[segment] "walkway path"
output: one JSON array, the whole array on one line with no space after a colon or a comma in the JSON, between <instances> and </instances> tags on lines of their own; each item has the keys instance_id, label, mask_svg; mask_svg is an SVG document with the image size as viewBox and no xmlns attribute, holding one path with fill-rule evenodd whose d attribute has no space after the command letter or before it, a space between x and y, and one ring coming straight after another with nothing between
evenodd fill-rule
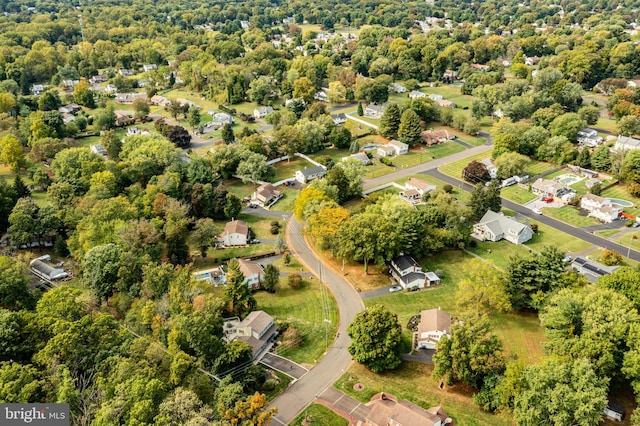
<instances>
[{"instance_id":1,"label":"walkway path","mask_svg":"<svg viewBox=\"0 0 640 426\"><path fill-rule=\"evenodd\" d=\"M377 130L378 128L378 126L361 119L350 114L346 114L347 119L355 121L359 123L375 129Z\"/></svg>"}]
</instances>

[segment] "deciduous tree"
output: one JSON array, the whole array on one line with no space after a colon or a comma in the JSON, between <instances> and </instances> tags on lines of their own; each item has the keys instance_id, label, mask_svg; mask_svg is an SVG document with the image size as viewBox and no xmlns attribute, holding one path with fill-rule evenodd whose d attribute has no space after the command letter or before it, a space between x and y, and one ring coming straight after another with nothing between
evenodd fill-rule
<instances>
[{"instance_id":1,"label":"deciduous tree","mask_svg":"<svg viewBox=\"0 0 640 426\"><path fill-rule=\"evenodd\" d=\"M464 265L463 269L465 278L459 282L456 297L457 303L460 308L488 314L494 311L507 312L511 310L511 306L506 289L504 274L500 271L496 269L492 263L483 261L478 259L474 259Z\"/></svg>"},{"instance_id":2,"label":"deciduous tree","mask_svg":"<svg viewBox=\"0 0 640 426\"><path fill-rule=\"evenodd\" d=\"M403 362L400 355L401 333L401 328L396 315L388 311L381 305L374 305L356 315L353 321L349 326L348 333L352 340L348 349L354 359L376 373L397 368Z\"/></svg>"}]
</instances>

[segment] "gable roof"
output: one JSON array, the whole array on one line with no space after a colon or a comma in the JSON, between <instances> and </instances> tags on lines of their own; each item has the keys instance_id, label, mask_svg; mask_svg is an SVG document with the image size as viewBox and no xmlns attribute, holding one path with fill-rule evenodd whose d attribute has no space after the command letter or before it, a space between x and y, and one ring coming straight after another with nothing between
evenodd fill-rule
<instances>
[{"instance_id":1,"label":"gable roof","mask_svg":"<svg viewBox=\"0 0 640 426\"><path fill-rule=\"evenodd\" d=\"M267 327L273 322L273 318L264 311L254 311L250 312L239 325L239 327L249 327L253 330L259 333Z\"/></svg>"},{"instance_id":2,"label":"gable roof","mask_svg":"<svg viewBox=\"0 0 640 426\"><path fill-rule=\"evenodd\" d=\"M388 142L388 145L390 145L401 149L408 148L408 144L405 143L394 139Z\"/></svg>"},{"instance_id":3,"label":"gable roof","mask_svg":"<svg viewBox=\"0 0 640 426\"><path fill-rule=\"evenodd\" d=\"M517 235L526 228L530 228L529 223L521 223L507 216L488 210L477 225L482 225L486 226L495 234L505 234L509 231L514 231L508 233Z\"/></svg>"},{"instance_id":4,"label":"gable roof","mask_svg":"<svg viewBox=\"0 0 640 426\"><path fill-rule=\"evenodd\" d=\"M640 147L640 140L627 136L625 136L619 135L617 141L616 140L616 145L620 145L626 148L635 148Z\"/></svg>"},{"instance_id":5,"label":"gable roof","mask_svg":"<svg viewBox=\"0 0 640 426\"><path fill-rule=\"evenodd\" d=\"M223 234L226 235L230 234L237 233L245 235L248 234L249 229L247 223L243 221L239 220L233 220L226 223L225 228Z\"/></svg>"},{"instance_id":6,"label":"gable roof","mask_svg":"<svg viewBox=\"0 0 640 426\"><path fill-rule=\"evenodd\" d=\"M607 199L603 197L590 193L586 193L582 198L584 200L590 201L594 203L602 204L602 205L606 203Z\"/></svg>"},{"instance_id":7,"label":"gable roof","mask_svg":"<svg viewBox=\"0 0 640 426\"><path fill-rule=\"evenodd\" d=\"M239 264L240 269L246 279L252 275L261 275L264 271L263 267L260 264L243 259L237 259Z\"/></svg>"},{"instance_id":8,"label":"gable roof","mask_svg":"<svg viewBox=\"0 0 640 426\"><path fill-rule=\"evenodd\" d=\"M314 166L316 167L307 168L299 170L299 171L303 176L308 177L319 173L323 173L327 171L326 170L325 167L321 166Z\"/></svg>"},{"instance_id":9,"label":"gable roof","mask_svg":"<svg viewBox=\"0 0 640 426\"><path fill-rule=\"evenodd\" d=\"M401 255L392 259L392 262L396 264L401 270L404 270L411 267L421 267L418 263L413 257L405 255Z\"/></svg>"},{"instance_id":10,"label":"gable roof","mask_svg":"<svg viewBox=\"0 0 640 426\"><path fill-rule=\"evenodd\" d=\"M442 424L447 417L441 407L433 407L435 414L430 410L426 410L409 401L405 400L397 402L395 396L388 394L382 393L373 396L369 405L371 409L367 416L367 420L376 425L385 425L392 424L400 426L412 426L416 425L427 426L432 426L436 424Z\"/></svg>"},{"instance_id":11,"label":"gable roof","mask_svg":"<svg viewBox=\"0 0 640 426\"><path fill-rule=\"evenodd\" d=\"M433 188L433 185L416 178L410 178L406 181L405 185L409 185L419 189L424 190Z\"/></svg>"},{"instance_id":12,"label":"gable roof","mask_svg":"<svg viewBox=\"0 0 640 426\"><path fill-rule=\"evenodd\" d=\"M421 321L417 328L419 333L436 330L441 331L450 331L451 327L451 315L447 312L443 311L439 309L432 309L428 310L423 310L421 313Z\"/></svg>"},{"instance_id":13,"label":"gable roof","mask_svg":"<svg viewBox=\"0 0 640 426\"><path fill-rule=\"evenodd\" d=\"M266 199L268 199L273 196L277 196L281 194L281 191L277 189L276 188L273 184L269 183L264 183L257 188L256 193L256 194L265 198Z\"/></svg>"}]
</instances>

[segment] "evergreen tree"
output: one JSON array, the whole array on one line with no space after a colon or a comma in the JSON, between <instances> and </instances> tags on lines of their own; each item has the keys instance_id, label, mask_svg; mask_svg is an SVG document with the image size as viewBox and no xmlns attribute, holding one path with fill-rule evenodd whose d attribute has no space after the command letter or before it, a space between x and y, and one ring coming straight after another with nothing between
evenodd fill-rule
<instances>
[{"instance_id":1,"label":"evergreen tree","mask_svg":"<svg viewBox=\"0 0 640 426\"><path fill-rule=\"evenodd\" d=\"M596 149L591 159L591 163L594 168L601 171L609 171L611 167L612 163L610 151L609 147L605 145L602 145Z\"/></svg>"},{"instance_id":2,"label":"evergreen tree","mask_svg":"<svg viewBox=\"0 0 640 426\"><path fill-rule=\"evenodd\" d=\"M227 304L227 311L231 314L241 316L241 317L252 311L257 306L256 301L252 295L250 287L244 282L245 278L236 259L232 259L228 265L228 271L226 275L226 279L225 300Z\"/></svg>"},{"instance_id":3,"label":"evergreen tree","mask_svg":"<svg viewBox=\"0 0 640 426\"><path fill-rule=\"evenodd\" d=\"M480 184L476 185L474 189L471 194L471 198L467 204L467 208L469 209L469 219L474 222L480 220L487 210L485 200L485 190L484 186L481 182Z\"/></svg>"},{"instance_id":4,"label":"evergreen tree","mask_svg":"<svg viewBox=\"0 0 640 426\"><path fill-rule=\"evenodd\" d=\"M21 175L16 175L16 177L13 184L13 192L16 194L17 198L29 197L31 194L31 192L27 185L24 182L20 176Z\"/></svg>"},{"instance_id":5,"label":"evergreen tree","mask_svg":"<svg viewBox=\"0 0 640 426\"><path fill-rule=\"evenodd\" d=\"M359 151L360 147L359 141L355 140L351 143L349 149L351 153L356 153Z\"/></svg>"},{"instance_id":6,"label":"evergreen tree","mask_svg":"<svg viewBox=\"0 0 640 426\"><path fill-rule=\"evenodd\" d=\"M381 118L380 129L379 127L380 134L386 137L391 138L396 138L398 131L400 125L401 115L400 109L397 104L389 104L386 109L384 113Z\"/></svg>"},{"instance_id":7,"label":"evergreen tree","mask_svg":"<svg viewBox=\"0 0 640 426\"><path fill-rule=\"evenodd\" d=\"M276 289L276 285L278 284L279 280L279 270L276 266L272 264L268 264L265 268L264 277L262 284L262 288L267 291L271 293L275 293Z\"/></svg>"},{"instance_id":8,"label":"evergreen tree","mask_svg":"<svg viewBox=\"0 0 640 426\"><path fill-rule=\"evenodd\" d=\"M591 166L591 156L588 148L584 147L579 153L576 160L575 164L580 167L585 168L590 168Z\"/></svg>"},{"instance_id":9,"label":"evergreen tree","mask_svg":"<svg viewBox=\"0 0 640 426\"><path fill-rule=\"evenodd\" d=\"M362 104L362 102L358 102L357 113L358 116L363 116L364 114Z\"/></svg>"},{"instance_id":10,"label":"evergreen tree","mask_svg":"<svg viewBox=\"0 0 640 426\"><path fill-rule=\"evenodd\" d=\"M201 121L201 117L199 109L195 106L193 106L189 108L188 113L188 121L192 128L193 129L194 129L199 125Z\"/></svg>"},{"instance_id":11,"label":"evergreen tree","mask_svg":"<svg viewBox=\"0 0 640 426\"><path fill-rule=\"evenodd\" d=\"M226 123L222 128L222 138L225 143L226 144L230 144L234 142L235 140L235 135L230 124Z\"/></svg>"},{"instance_id":12,"label":"evergreen tree","mask_svg":"<svg viewBox=\"0 0 640 426\"><path fill-rule=\"evenodd\" d=\"M501 208L501 183L497 180L492 180L485 192L485 197L484 204L486 209L491 210L495 212L499 212Z\"/></svg>"},{"instance_id":13,"label":"evergreen tree","mask_svg":"<svg viewBox=\"0 0 640 426\"><path fill-rule=\"evenodd\" d=\"M422 141L421 136L422 130L420 124L420 120L417 114L411 109L407 109L402 115L398 133L398 137L401 141L406 143L410 146L414 146Z\"/></svg>"}]
</instances>

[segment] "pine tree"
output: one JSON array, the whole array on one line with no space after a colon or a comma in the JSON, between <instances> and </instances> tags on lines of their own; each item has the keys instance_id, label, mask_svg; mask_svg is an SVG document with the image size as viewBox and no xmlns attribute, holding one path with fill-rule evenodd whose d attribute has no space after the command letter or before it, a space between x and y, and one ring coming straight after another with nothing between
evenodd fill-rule
<instances>
[{"instance_id":1,"label":"pine tree","mask_svg":"<svg viewBox=\"0 0 640 426\"><path fill-rule=\"evenodd\" d=\"M491 181L485 193L485 208L493 211L498 213L501 209L501 185L498 179Z\"/></svg>"},{"instance_id":2,"label":"pine tree","mask_svg":"<svg viewBox=\"0 0 640 426\"><path fill-rule=\"evenodd\" d=\"M225 143L226 144L230 144L234 142L235 141L235 137L234 133L230 124L227 123L223 126L222 131L222 138Z\"/></svg>"},{"instance_id":3,"label":"pine tree","mask_svg":"<svg viewBox=\"0 0 640 426\"><path fill-rule=\"evenodd\" d=\"M256 307L256 302L247 283L244 282L245 278L240 269L239 262L233 258L228 265L229 268L225 278L227 282L225 292L225 299L227 303L227 311L232 314L237 315L241 317L250 312Z\"/></svg>"},{"instance_id":4,"label":"pine tree","mask_svg":"<svg viewBox=\"0 0 640 426\"><path fill-rule=\"evenodd\" d=\"M400 125L401 115L400 109L397 104L389 104L386 109L384 113L381 118L380 126L379 130L381 135L391 138L396 138L398 131Z\"/></svg>"},{"instance_id":5,"label":"pine tree","mask_svg":"<svg viewBox=\"0 0 640 426\"><path fill-rule=\"evenodd\" d=\"M407 109L402 115L398 133L398 137L401 141L406 143L410 146L413 146L421 142L421 138L422 130L420 124L420 120L417 114L412 109Z\"/></svg>"},{"instance_id":6,"label":"pine tree","mask_svg":"<svg viewBox=\"0 0 640 426\"><path fill-rule=\"evenodd\" d=\"M357 113L358 116L363 116L364 114L362 104L362 102L358 102Z\"/></svg>"},{"instance_id":7,"label":"pine tree","mask_svg":"<svg viewBox=\"0 0 640 426\"><path fill-rule=\"evenodd\" d=\"M29 197L31 194L31 192L27 185L24 182L20 176L21 175L16 175L16 177L13 184L13 190L14 192L17 196L17 198Z\"/></svg>"},{"instance_id":8,"label":"pine tree","mask_svg":"<svg viewBox=\"0 0 640 426\"><path fill-rule=\"evenodd\" d=\"M580 152L576 160L576 165L583 168L590 168L591 166L591 156L588 148L584 147Z\"/></svg>"},{"instance_id":9,"label":"pine tree","mask_svg":"<svg viewBox=\"0 0 640 426\"><path fill-rule=\"evenodd\" d=\"M471 194L471 198L467 204L469 211L469 219L474 222L480 220L487 210L486 205L486 197L484 185L480 183L481 184L476 185L474 189Z\"/></svg>"}]
</instances>

